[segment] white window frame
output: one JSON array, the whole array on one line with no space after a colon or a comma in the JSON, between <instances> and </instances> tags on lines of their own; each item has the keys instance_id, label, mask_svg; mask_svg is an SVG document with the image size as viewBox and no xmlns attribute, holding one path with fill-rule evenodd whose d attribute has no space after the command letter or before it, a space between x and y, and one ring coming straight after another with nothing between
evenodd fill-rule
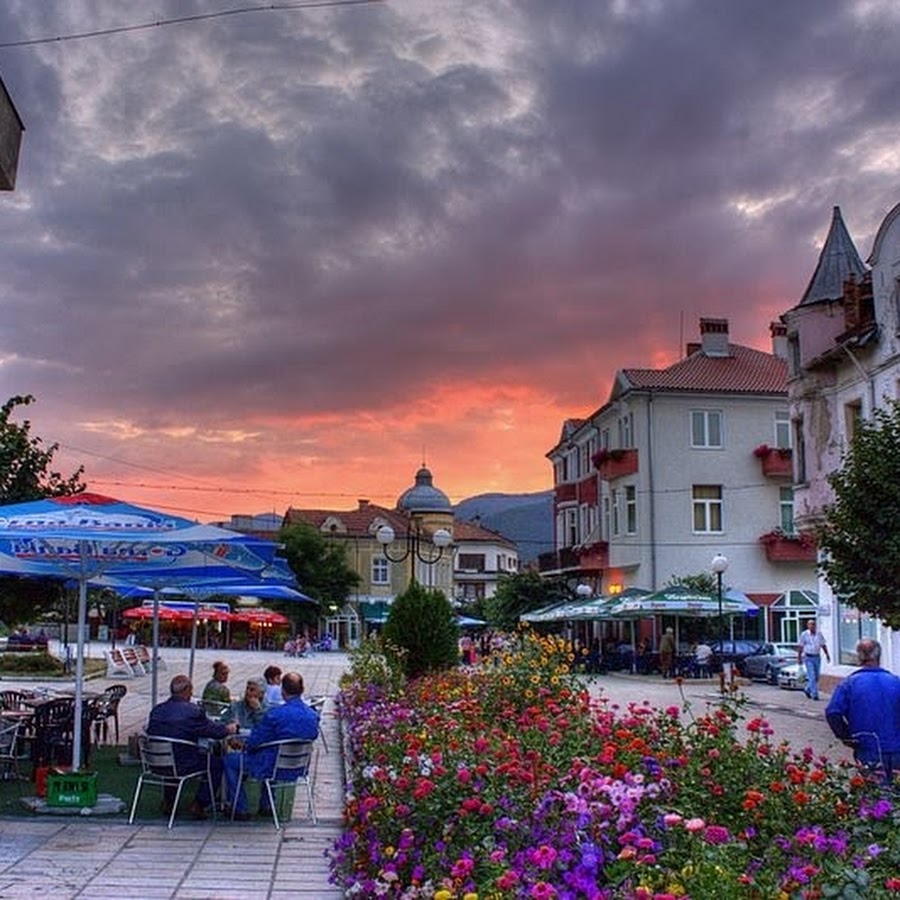
<instances>
[{"instance_id":1,"label":"white window frame","mask_svg":"<svg viewBox=\"0 0 900 900\"><path fill-rule=\"evenodd\" d=\"M786 534L794 534L794 509L793 488L784 486L779 488L779 526Z\"/></svg>"},{"instance_id":2,"label":"white window frame","mask_svg":"<svg viewBox=\"0 0 900 900\"><path fill-rule=\"evenodd\" d=\"M372 559L371 576L371 583L374 585L386 585L390 584L390 562L385 556L374 556Z\"/></svg>"},{"instance_id":3,"label":"white window frame","mask_svg":"<svg viewBox=\"0 0 900 900\"><path fill-rule=\"evenodd\" d=\"M626 534L631 535L637 534L638 525L637 520L637 498L635 485L625 485L624 490L625 514L625 530Z\"/></svg>"},{"instance_id":4,"label":"white window frame","mask_svg":"<svg viewBox=\"0 0 900 900\"><path fill-rule=\"evenodd\" d=\"M722 489L721 485L704 485L692 485L692 503L691 520L693 534L724 534L724 509ZM717 492L711 496L702 496L703 492ZM718 517L718 528L714 526Z\"/></svg>"},{"instance_id":5,"label":"white window frame","mask_svg":"<svg viewBox=\"0 0 900 900\"><path fill-rule=\"evenodd\" d=\"M790 449L792 446L792 430L789 410L779 410L775 412L774 432L775 440L775 447L781 449Z\"/></svg>"},{"instance_id":6,"label":"white window frame","mask_svg":"<svg viewBox=\"0 0 900 900\"><path fill-rule=\"evenodd\" d=\"M721 409L692 409L690 413L690 425L691 445L692 449L722 449L724 445L724 415ZM718 443L713 443L711 422L716 419L718 423Z\"/></svg>"},{"instance_id":7,"label":"white window frame","mask_svg":"<svg viewBox=\"0 0 900 900\"><path fill-rule=\"evenodd\" d=\"M611 532L613 536L618 536L621 532L621 525L619 489L613 488L611 491L611 510L612 522L611 526L612 530Z\"/></svg>"}]
</instances>

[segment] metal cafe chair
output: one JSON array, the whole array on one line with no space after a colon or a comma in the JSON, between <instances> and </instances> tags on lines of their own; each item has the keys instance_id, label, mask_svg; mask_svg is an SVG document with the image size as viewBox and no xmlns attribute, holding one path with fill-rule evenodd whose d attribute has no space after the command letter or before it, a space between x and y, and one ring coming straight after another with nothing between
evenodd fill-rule
<instances>
[{"instance_id":1,"label":"metal cafe chair","mask_svg":"<svg viewBox=\"0 0 900 900\"><path fill-rule=\"evenodd\" d=\"M185 772L179 770L174 751L176 745L194 748L198 746L190 741L173 738L150 735L140 735L139 740L141 771L136 785L129 818L129 824L133 824L141 792L145 784L162 788L164 797L167 788L174 788L175 792L167 827L172 828L184 786L187 782L200 778L206 778L210 788L211 796L215 796L209 768Z\"/></svg>"},{"instance_id":2,"label":"metal cafe chair","mask_svg":"<svg viewBox=\"0 0 900 900\"><path fill-rule=\"evenodd\" d=\"M300 786L305 787L307 800L307 814L314 826L317 822L313 791L313 776L311 764L314 745L314 741L292 740L282 740L260 744L257 751L276 746L277 752L273 767L269 775L259 780L265 789L276 830L281 830L282 824L278 815L278 807L276 803L276 795ZM232 803L232 822L234 819L237 803ZM242 781L253 780L250 776L241 774Z\"/></svg>"},{"instance_id":3,"label":"metal cafe chair","mask_svg":"<svg viewBox=\"0 0 900 900\"><path fill-rule=\"evenodd\" d=\"M19 741L20 720L14 720L0 724L0 776L4 779L13 779L18 780L20 776L19 769L20 752Z\"/></svg>"}]
</instances>

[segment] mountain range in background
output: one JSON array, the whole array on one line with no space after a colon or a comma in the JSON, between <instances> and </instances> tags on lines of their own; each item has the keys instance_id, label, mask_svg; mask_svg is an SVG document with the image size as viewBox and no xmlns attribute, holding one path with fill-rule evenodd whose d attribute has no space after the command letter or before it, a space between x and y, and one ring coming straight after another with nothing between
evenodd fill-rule
<instances>
[{"instance_id":1,"label":"mountain range in background","mask_svg":"<svg viewBox=\"0 0 900 900\"><path fill-rule=\"evenodd\" d=\"M535 560L542 553L554 550L553 531L553 491L548 491L526 494L512 494L490 493L467 498L456 505L454 513L457 518L467 521L476 521L481 525L498 533L517 544L520 564L526 564Z\"/></svg>"}]
</instances>

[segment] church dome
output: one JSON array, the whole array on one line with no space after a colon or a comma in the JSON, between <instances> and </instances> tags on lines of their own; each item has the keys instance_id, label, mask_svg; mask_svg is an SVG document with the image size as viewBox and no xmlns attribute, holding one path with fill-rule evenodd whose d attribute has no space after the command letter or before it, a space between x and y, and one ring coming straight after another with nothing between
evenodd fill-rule
<instances>
[{"instance_id":1,"label":"church dome","mask_svg":"<svg viewBox=\"0 0 900 900\"><path fill-rule=\"evenodd\" d=\"M407 489L399 498L397 502L397 510L409 513L452 512L452 507L448 496L433 485L433 479L431 471L423 465L415 475L415 485Z\"/></svg>"}]
</instances>

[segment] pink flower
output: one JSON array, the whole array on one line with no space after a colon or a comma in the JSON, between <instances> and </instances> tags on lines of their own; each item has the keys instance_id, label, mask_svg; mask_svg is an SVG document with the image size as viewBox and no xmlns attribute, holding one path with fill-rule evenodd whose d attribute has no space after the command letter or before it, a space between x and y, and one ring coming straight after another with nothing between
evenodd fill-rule
<instances>
[{"instance_id":1,"label":"pink flower","mask_svg":"<svg viewBox=\"0 0 900 900\"><path fill-rule=\"evenodd\" d=\"M674 827L683 821L683 817L679 814L675 813L668 813L663 816L663 821L666 827L670 828Z\"/></svg>"},{"instance_id":2,"label":"pink flower","mask_svg":"<svg viewBox=\"0 0 900 900\"><path fill-rule=\"evenodd\" d=\"M706 828L703 836L705 841L710 844L723 844L728 842L731 838L730 832L724 826L711 825Z\"/></svg>"},{"instance_id":3,"label":"pink flower","mask_svg":"<svg viewBox=\"0 0 900 900\"><path fill-rule=\"evenodd\" d=\"M706 827L705 821L701 818L692 818L684 822L684 826L687 831L693 833L701 831Z\"/></svg>"}]
</instances>

